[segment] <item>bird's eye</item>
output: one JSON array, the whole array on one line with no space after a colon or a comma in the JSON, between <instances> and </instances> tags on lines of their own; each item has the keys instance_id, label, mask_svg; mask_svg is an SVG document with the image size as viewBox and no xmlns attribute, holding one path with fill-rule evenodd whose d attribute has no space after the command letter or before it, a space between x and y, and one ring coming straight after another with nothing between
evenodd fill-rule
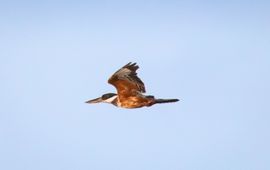
<instances>
[{"instance_id":1,"label":"bird's eye","mask_svg":"<svg viewBox=\"0 0 270 170\"><path fill-rule=\"evenodd\" d=\"M116 94L110 93L106 93L108 94L104 94L102 97L103 100L105 100L109 98L110 98Z\"/></svg>"},{"instance_id":2,"label":"bird's eye","mask_svg":"<svg viewBox=\"0 0 270 170\"><path fill-rule=\"evenodd\" d=\"M107 97L106 93L105 95L102 95L102 99L106 99Z\"/></svg>"}]
</instances>

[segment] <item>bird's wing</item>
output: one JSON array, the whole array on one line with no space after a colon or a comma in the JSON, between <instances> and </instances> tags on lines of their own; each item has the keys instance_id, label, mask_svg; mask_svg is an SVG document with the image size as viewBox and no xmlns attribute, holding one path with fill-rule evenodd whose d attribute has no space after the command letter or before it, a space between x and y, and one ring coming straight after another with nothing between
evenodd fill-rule
<instances>
[{"instance_id":1,"label":"bird's wing","mask_svg":"<svg viewBox=\"0 0 270 170\"><path fill-rule=\"evenodd\" d=\"M127 97L135 95L139 93L143 93L145 92L145 88L144 84L141 80L137 75L136 71L139 67L136 63L132 63L130 62L117 71L109 78L108 83L109 83L116 87L120 101L121 99L122 98Z\"/></svg>"}]
</instances>

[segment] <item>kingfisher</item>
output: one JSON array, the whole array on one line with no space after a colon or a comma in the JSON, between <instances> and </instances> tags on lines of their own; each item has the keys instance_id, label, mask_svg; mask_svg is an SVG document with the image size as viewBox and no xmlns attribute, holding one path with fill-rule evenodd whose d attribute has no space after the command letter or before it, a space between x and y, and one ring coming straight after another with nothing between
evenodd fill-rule
<instances>
[{"instance_id":1,"label":"kingfisher","mask_svg":"<svg viewBox=\"0 0 270 170\"><path fill-rule=\"evenodd\" d=\"M117 71L109 78L108 83L112 85L116 88L118 94L114 93L107 93L98 98L87 101L85 102L90 104L95 103L110 103L118 107L131 109L134 108L140 108L145 106L147 107L151 106L155 104L165 103L176 102L180 100L176 99L156 99L155 96L142 94L146 92L144 84L141 79L137 76L137 72L136 72L139 67L136 63L129 62L129 63L125 65Z\"/></svg>"}]
</instances>

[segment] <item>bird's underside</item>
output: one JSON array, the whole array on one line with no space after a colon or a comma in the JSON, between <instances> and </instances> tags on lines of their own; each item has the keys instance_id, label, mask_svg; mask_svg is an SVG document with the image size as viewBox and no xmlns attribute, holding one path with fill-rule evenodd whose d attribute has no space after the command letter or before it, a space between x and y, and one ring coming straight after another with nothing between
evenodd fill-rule
<instances>
[{"instance_id":1,"label":"bird's underside","mask_svg":"<svg viewBox=\"0 0 270 170\"><path fill-rule=\"evenodd\" d=\"M130 62L117 71L109 78L108 83L112 84L117 90L117 94L111 93L106 94L99 98L92 100L87 101L87 103L96 103L100 102L111 103L119 107L126 108L139 108L145 106L152 106L153 104L160 103L164 103L175 102L179 100L177 99L157 99L153 96L142 95L146 92L144 84L140 78L137 75L136 71L139 67L136 63L132 63Z\"/></svg>"}]
</instances>

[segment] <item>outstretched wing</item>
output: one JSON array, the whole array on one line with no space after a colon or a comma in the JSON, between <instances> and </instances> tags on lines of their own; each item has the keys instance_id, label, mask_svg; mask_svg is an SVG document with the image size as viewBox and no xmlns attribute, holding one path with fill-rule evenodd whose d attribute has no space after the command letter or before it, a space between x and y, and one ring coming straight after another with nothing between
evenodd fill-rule
<instances>
[{"instance_id":1,"label":"outstretched wing","mask_svg":"<svg viewBox=\"0 0 270 170\"><path fill-rule=\"evenodd\" d=\"M139 67L136 63L132 63L130 62L117 71L109 78L108 83L109 83L116 87L118 94L119 98L127 97L135 95L139 93L143 93L145 92L145 88L144 84L141 80L137 75L136 71Z\"/></svg>"}]
</instances>

